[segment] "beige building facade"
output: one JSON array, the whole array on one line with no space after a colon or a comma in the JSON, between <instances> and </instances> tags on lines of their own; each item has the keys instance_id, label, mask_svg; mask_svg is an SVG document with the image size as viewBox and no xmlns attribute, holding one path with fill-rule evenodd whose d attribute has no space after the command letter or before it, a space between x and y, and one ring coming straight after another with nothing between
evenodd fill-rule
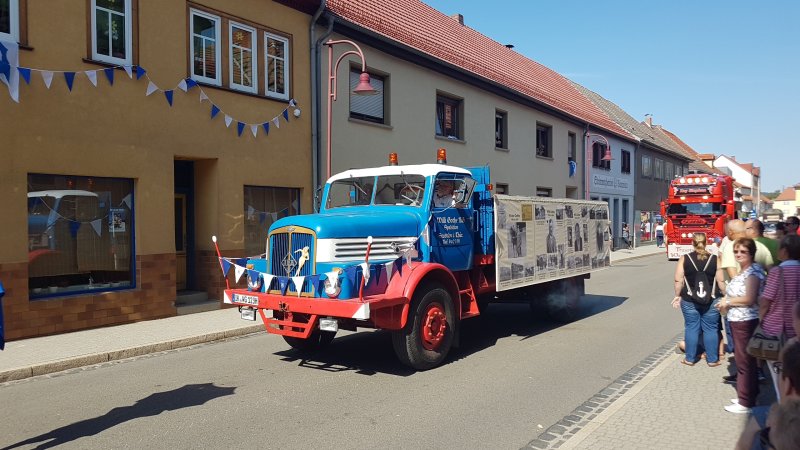
<instances>
[{"instance_id":1,"label":"beige building facade","mask_svg":"<svg viewBox=\"0 0 800 450\"><path fill-rule=\"evenodd\" d=\"M5 287L6 339L15 339L175 315L176 292L185 289L207 292L210 298L219 298L224 282L211 238L215 234L223 254L243 256L263 253L267 226L275 219L311 209L311 128L303 108L310 106L309 14L267 0L154 2L139 0L88 0L84 2L13 0L16 35L0 35L0 40L18 47L19 103L13 102L0 87L0 134L3 138L0 162L0 278Z\"/></svg>"}]
</instances>

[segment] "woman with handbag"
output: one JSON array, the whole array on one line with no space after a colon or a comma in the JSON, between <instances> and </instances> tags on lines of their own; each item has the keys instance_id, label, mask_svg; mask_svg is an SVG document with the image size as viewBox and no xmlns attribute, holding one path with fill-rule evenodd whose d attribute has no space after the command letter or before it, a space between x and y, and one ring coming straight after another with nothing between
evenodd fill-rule
<instances>
[{"instance_id":1,"label":"woman with handbag","mask_svg":"<svg viewBox=\"0 0 800 450\"><path fill-rule=\"evenodd\" d=\"M779 342L783 342L796 336L794 328L792 311L800 296L800 235L787 235L781 241L778 254L782 264L770 271L763 293L759 300L759 311L761 319L761 326L765 334L779 337ZM780 400L780 390L778 386L778 376L775 371L775 361L767 360L779 400Z\"/></svg>"},{"instance_id":2,"label":"woman with handbag","mask_svg":"<svg viewBox=\"0 0 800 450\"><path fill-rule=\"evenodd\" d=\"M694 251L680 257L676 269L674 280L675 296L672 302L674 308L680 307L684 317L685 325L684 349L686 358L680 362L691 367L698 362L700 353L698 349L701 343L706 353L707 364L712 368L721 365L718 352L720 337L720 314L716 307L717 297L717 285L724 286L724 280L722 270L717 261L717 256L709 253L706 248L707 240L705 233L695 233L692 242Z\"/></svg>"},{"instance_id":3,"label":"woman with handbag","mask_svg":"<svg viewBox=\"0 0 800 450\"><path fill-rule=\"evenodd\" d=\"M732 278L727 286L725 298L716 305L719 311L726 314L731 327L734 343L734 356L737 368L737 390L738 402L724 407L725 410L732 413L741 414L749 413L755 403L758 393L758 368L757 359L747 353L747 344L754 332L758 323L758 309L757 302L764 277L764 270L760 265L754 262L756 247L755 241L747 237L738 239L732 244L735 258L741 269L738 275Z\"/></svg>"}]
</instances>

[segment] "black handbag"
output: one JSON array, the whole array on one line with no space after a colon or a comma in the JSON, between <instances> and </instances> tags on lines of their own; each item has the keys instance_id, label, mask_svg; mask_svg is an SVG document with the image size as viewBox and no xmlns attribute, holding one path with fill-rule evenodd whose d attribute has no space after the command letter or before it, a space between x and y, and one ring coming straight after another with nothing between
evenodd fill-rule
<instances>
[{"instance_id":1,"label":"black handbag","mask_svg":"<svg viewBox=\"0 0 800 450\"><path fill-rule=\"evenodd\" d=\"M777 361L781 351L787 339L784 330L786 324L783 324L779 335L776 336L768 334L764 331L760 322L754 332L753 336L749 339L746 350L749 355L761 359L769 361ZM779 272L779 293L776 299L781 305L781 317L783 321L783 309L785 306L783 300L783 282L782 271L780 268L776 268Z\"/></svg>"}]
</instances>

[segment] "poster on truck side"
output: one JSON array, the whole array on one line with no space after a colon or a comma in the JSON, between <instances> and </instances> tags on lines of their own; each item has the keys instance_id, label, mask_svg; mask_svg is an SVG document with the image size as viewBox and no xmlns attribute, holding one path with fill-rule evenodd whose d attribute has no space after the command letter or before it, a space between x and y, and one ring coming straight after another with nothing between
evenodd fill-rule
<instances>
[{"instance_id":1,"label":"poster on truck side","mask_svg":"<svg viewBox=\"0 0 800 450\"><path fill-rule=\"evenodd\" d=\"M598 201L494 195L495 219L495 235L497 292L587 273L610 266L611 230L607 203Z\"/></svg>"}]
</instances>

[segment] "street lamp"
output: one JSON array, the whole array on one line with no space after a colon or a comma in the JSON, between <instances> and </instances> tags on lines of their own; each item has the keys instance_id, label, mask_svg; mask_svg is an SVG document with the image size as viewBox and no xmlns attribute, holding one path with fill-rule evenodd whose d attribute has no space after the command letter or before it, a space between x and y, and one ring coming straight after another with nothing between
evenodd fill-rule
<instances>
[{"instance_id":1,"label":"street lamp","mask_svg":"<svg viewBox=\"0 0 800 450\"><path fill-rule=\"evenodd\" d=\"M332 102L336 101L337 91L337 73L339 65L346 56L353 55L358 55L361 60L362 69L359 83L352 93L358 95L374 95L379 92L370 85L370 77L366 70L365 58L361 49L356 43L348 40L330 40L325 43L328 47L328 89L327 112L327 138L326 142L327 152L327 178L331 177L331 140L332 118ZM341 54L333 65L333 46L337 44L349 44L355 48L355 50L350 50Z\"/></svg>"},{"instance_id":2,"label":"street lamp","mask_svg":"<svg viewBox=\"0 0 800 450\"><path fill-rule=\"evenodd\" d=\"M589 200L589 195L590 169L592 161L592 154L591 150L593 143L590 139L592 137L604 141L606 145L606 149L602 158L601 161L609 161L613 160L609 141L603 135L592 133L585 133L586 141L586 166L585 171L586 175L585 184L585 200Z\"/></svg>"}]
</instances>

